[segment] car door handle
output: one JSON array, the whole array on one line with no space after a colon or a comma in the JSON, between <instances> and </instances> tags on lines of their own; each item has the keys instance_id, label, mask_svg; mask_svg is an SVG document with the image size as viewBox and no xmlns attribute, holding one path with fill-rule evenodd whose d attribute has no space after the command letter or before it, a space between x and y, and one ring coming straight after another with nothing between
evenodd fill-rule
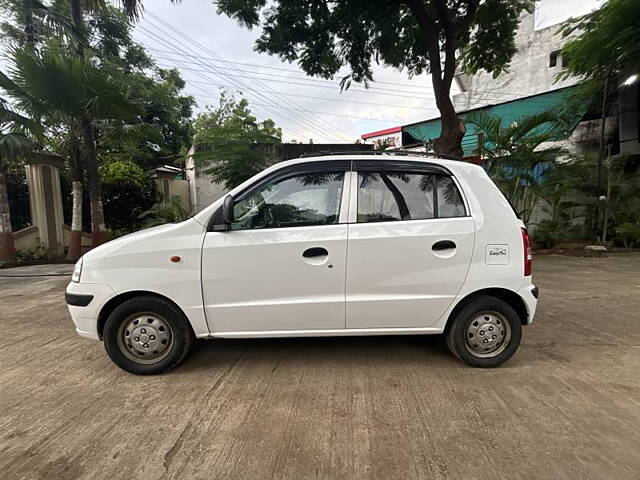
<instances>
[{"instance_id":1,"label":"car door handle","mask_svg":"<svg viewBox=\"0 0 640 480\"><path fill-rule=\"evenodd\" d=\"M455 249L456 245L453 241L449 240L442 240L437 242L432 245L432 250L437 251L445 250L450 249Z\"/></svg>"},{"instance_id":2,"label":"car door handle","mask_svg":"<svg viewBox=\"0 0 640 480\"><path fill-rule=\"evenodd\" d=\"M306 258L310 258L317 257L326 256L330 253L325 248L321 247L311 247L313 248L309 248L303 252L303 257Z\"/></svg>"}]
</instances>

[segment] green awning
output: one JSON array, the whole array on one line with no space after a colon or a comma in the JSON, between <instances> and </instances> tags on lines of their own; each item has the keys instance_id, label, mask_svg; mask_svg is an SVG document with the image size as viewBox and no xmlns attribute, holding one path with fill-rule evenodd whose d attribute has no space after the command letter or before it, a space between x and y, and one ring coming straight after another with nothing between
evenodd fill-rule
<instances>
[{"instance_id":1,"label":"green awning","mask_svg":"<svg viewBox=\"0 0 640 480\"><path fill-rule=\"evenodd\" d=\"M564 106L568 103L570 98L574 93L576 87L569 87L507 102L500 104L481 107L457 113L463 119L472 112L483 111L501 118L503 127L514 122L518 122L521 118L547 110ZM402 131L409 134L418 142L427 142L434 140L440 136L441 128L440 118L436 118L402 127ZM475 125L467 124L465 135L462 140L462 145L465 156L473 155L477 148L477 135ZM567 137L575 128L586 112L587 104L582 108L576 108L572 111L571 120L565 135L557 140L561 140Z\"/></svg>"}]
</instances>

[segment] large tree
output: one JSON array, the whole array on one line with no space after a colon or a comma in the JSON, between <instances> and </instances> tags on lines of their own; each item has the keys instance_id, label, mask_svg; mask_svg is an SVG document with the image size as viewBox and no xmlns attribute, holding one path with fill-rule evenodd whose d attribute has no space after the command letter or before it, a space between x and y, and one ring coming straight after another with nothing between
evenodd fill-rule
<instances>
[{"instance_id":1,"label":"large tree","mask_svg":"<svg viewBox=\"0 0 640 480\"><path fill-rule=\"evenodd\" d=\"M195 119L195 133L194 142L196 151L194 158L197 165L204 168L204 172L210 174L213 182L222 183L230 190L259 172L275 161L275 145L281 143L282 132L270 118L260 122L252 114L247 100L243 98L238 101L223 90L218 108L209 108Z\"/></svg>"},{"instance_id":2,"label":"large tree","mask_svg":"<svg viewBox=\"0 0 640 480\"><path fill-rule=\"evenodd\" d=\"M13 65L9 76L0 72L0 86L16 103L21 110L37 118L50 117L61 119L68 128L68 135L79 135L83 139L81 157L86 168L91 204L93 244L97 245L103 240L106 230L102 208L101 187L99 181L98 165L98 157L95 140L94 125L99 121L134 122L141 112L140 106L132 102L128 95L127 87L123 80L112 76L106 71L74 55L45 49L35 53L23 48L15 50L12 55ZM80 150L75 142L72 151Z\"/></svg>"},{"instance_id":3,"label":"large tree","mask_svg":"<svg viewBox=\"0 0 640 480\"><path fill-rule=\"evenodd\" d=\"M275 0L267 5L267 0L218 0L218 12L228 15L249 28L261 25L262 33L255 45L258 51L277 55L289 62L296 61L307 74L332 79L344 65L350 69L350 73L344 77L342 85L348 88L351 81L367 83L373 79L372 64L379 62L406 71L410 77L427 71L431 74L436 104L442 117L442 133L433 145L437 153L461 155L461 140L465 131L464 123L457 115L450 97L450 89L457 67L473 73L483 69L496 75L504 71L516 50L515 35L522 11L533 11L535 0L337 0L330 2L315 0Z\"/></svg>"},{"instance_id":4,"label":"large tree","mask_svg":"<svg viewBox=\"0 0 640 480\"><path fill-rule=\"evenodd\" d=\"M598 9L587 15L566 21L561 30L565 37L570 37L563 47L562 55L569 62L563 62L565 66L560 76L565 78L571 76L578 76L582 81L578 93L589 101L595 100L601 106L600 144L596 175L596 190L598 195L604 195L604 166L606 154L605 133L606 119L611 101L621 88L629 88L622 83L633 75L640 75L640 6L637 0L609 0Z\"/></svg>"},{"instance_id":5,"label":"large tree","mask_svg":"<svg viewBox=\"0 0 640 480\"><path fill-rule=\"evenodd\" d=\"M92 245L96 246L103 242L106 236L106 227L104 216L101 183L99 175L98 154L95 131L94 127L89 116L83 115L79 118L80 130L82 134L85 152L85 165L91 208L92 230ZM85 16L86 10L98 12L109 7L105 0L95 0L88 2L81 0L68 0L69 8L76 40L76 55L85 61L90 61L86 47L89 45L91 31L87 28ZM143 2L139 0L120 0L123 10L129 19L136 20L143 10ZM179 0L172 0L173 3L179 3Z\"/></svg>"},{"instance_id":6,"label":"large tree","mask_svg":"<svg viewBox=\"0 0 640 480\"><path fill-rule=\"evenodd\" d=\"M622 80L631 74L640 74L640 6L637 0L609 0L597 10L587 15L567 21L561 30L564 36L575 35L563 46L562 53L569 61L564 63L563 77L578 76L583 79L601 82L608 76L616 76Z\"/></svg>"}]
</instances>

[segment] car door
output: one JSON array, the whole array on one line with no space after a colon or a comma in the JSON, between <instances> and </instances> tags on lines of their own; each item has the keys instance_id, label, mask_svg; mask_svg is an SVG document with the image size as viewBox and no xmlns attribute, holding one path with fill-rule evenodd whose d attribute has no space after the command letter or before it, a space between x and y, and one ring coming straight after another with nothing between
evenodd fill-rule
<instances>
[{"instance_id":1,"label":"car door","mask_svg":"<svg viewBox=\"0 0 640 480\"><path fill-rule=\"evenodd\" d=\"M454 178L443 167L417 162L381 162L355 162L352 178L346 290L347 328L405 328L428 327L436 323L460 290L468 271L474 246L474 222L468 211Z\"/></svg>"},{"instance_id":2,"label":"car door","mask_svg":"<svg viewBox=\"0 0 640 480\"><path fill-rule=\"evenodd\" d=\"M243 192L234 199L234 222L227 232L209 231L204 241L202 256L202 284L205 309L210 328L216 332L264 332L345 328L345 279L348 194L343 195L345 182L350 166L349 162L324 161L287 167L279 170Z\"/></svg>"}]
</instances>

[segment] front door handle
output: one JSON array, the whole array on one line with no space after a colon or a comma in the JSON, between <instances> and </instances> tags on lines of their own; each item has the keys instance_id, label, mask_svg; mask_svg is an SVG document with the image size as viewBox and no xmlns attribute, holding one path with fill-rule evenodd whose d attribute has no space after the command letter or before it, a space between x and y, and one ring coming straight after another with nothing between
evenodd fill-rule
<instances>
[{"instance_id":1,"label":"front door handle","mask_svg":"<svg viewBox=\"0 0 640 480\"><path fill-rule=\"evenodd\" d=\"M450 249L455 249L456 245L453 241L449 240L442 240L437 242L432 245L432 250L437 251L445 250Z\"/></svg>"},{"instance_id":2,"label":"front door handle","mask_svg":"<svg viewBox=\"0 0 640 480\"><path fill-rule=\"evenodd\" d=\"M303 257L306 258L310 258L317 257L326 256L330 253L325 248L321 247L311 247L313 248L309 248L303 252Z\"/></svg>"}]
</instances>

